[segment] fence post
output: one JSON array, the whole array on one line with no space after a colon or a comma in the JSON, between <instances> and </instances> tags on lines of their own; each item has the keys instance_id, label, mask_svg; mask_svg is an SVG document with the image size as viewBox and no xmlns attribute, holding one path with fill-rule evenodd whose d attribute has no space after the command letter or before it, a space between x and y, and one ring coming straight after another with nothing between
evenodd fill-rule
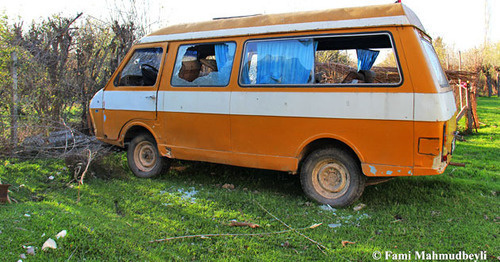
<instances>
[{"instance_id":1,"label":"fence post","mask_svg":"<svg viewBox=\"0 0 500 262\"><path fill-rule=\"evenodd\" d=\"M17 70L18 64L18 60L16 51L11 52L12 63L12 95L11 118L11 143L14 149L15 148L17 147L18 137L18 81L18 74Z\"/></svg>"},{"instance_id":2,"label":"fence post","mask_svg":"<svg viewBox=\"0 0 500 262\"><path fill-rule=\"evenodd\" d=\"M467 126L466 133L472 133L474 120L473 119L473 113L471 91L471 86L468 82L467 84L466 93L466 107L467 105L466 114L466 122Z\"/></svg>"}]
</instances>

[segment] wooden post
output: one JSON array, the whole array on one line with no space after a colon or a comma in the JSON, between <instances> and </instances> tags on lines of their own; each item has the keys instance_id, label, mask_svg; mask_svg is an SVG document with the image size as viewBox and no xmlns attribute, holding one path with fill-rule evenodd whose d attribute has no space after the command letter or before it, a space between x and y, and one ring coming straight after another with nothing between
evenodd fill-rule
<instances>
[{"instance_id":1,"label":"wooden post","mask_svg":"<svg viewBox=\"0 0 500 262\"><path fill-rule=\"evenodd\" d=\"M14 149L17 147L18 137L18 81L18 71L17 73L18 61L17 54L14 50L11 54L12 62L12 95L11 118L11 143Z\"/></svg>"},{"instance_id":2,"label":"wooden post","mask_svg":"<svg viewBox=\"0 0 500 262\"><path fill-rule=\"evenodd\" d=\"M466 93L466 107L467 105L466 114L466 121L467 127L466 132L468 133L472 133L474 120L473 119L472 105L471 100L472 102L471 91L471 86L468 82L467 84Z\"/></svg>"}]
</instances>

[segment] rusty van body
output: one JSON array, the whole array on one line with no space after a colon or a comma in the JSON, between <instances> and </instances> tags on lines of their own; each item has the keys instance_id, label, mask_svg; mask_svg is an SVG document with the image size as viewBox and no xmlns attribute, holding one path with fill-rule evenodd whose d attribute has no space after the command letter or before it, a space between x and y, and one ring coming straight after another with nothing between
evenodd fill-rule
<instances>
[{"instance_id":1,"label":"rusty van body","mask_svg":"<svg viewBox=\"0 0 500 262\"><path fill-rule=\"evenodd\" d=\"M90 106L95 135L100 141L128 148L129 167L140 177L153 177L169 166L169 159L195 160L247 167L285 171L300 174L304 192L317 201L335 206L349 205L359 198L369 177L419 176L441 174L448 165L453 150L456 110L453 94L428 36L416 15L402 3L386 5L225 19L166 27L145 37L133 46L106 86L95 95Z\"/></svg>"}]
</instances>

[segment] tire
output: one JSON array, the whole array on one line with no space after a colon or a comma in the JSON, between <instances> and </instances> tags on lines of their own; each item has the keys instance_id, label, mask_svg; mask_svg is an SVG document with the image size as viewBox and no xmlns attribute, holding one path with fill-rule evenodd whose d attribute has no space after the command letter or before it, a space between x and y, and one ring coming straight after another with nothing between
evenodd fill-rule
<instances>
[{"instance_id":1,"label":"tire","mask_svg":"<svg viewBox=\"0 0 500 262\"><path fill-rule=\"evenodd\" d=\"M147 134L140 134L133 139L130 143L128 148L127 155L128 165L131 170L137 177L144 178L150 178L158 175L168 170L170 166L170 159L161 156L157 148L157 145L155 140L151 135Z\"/></svg>"},{"instance_id":2,"label":"tire","mask_svg":"<svg viewBox=\"0 0 500 262\"><path fill-rule=\"evenodd\" d=\"M330 205L336 207L344 207L352 204L361 196L365 186L365 178L357 161L349 153L337 148L324 148L315 151L308 155L303 164L301 169L300 176L301 184L304 192L308 197L321 203Z\"/></svg>"}]
</instances>

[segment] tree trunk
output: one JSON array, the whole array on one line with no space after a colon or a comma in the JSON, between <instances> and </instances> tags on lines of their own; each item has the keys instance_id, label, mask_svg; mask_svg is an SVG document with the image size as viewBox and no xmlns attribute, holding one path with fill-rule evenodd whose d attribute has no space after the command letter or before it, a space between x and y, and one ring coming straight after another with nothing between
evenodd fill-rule
<instances>
[{"instance_id":1,"label":"tree trunk","mask_svg":"<svg viewBox=\"0 0 500 262\"><path fill-rule=\"evenodd\" d=\"M11 143L13 148L17 148L18 138L18 72L17 74L18 61L17 54L14 50L11 54L12 62L13 62L12 67L12 78L13 82L12 87L12 96L11 117Z\"/></svg>"},{"instance_id":2,"label":"tree trunk","mask_svg":"<svg viewBox=\"0 0 500 262\"><path fill-rule=\"evenodd\" d=\"M497 96L500 97L500 80L499 76L500 78L500 73L497 72L497 78L496 82L497 92Z\"/></svg>"},{"instance_id":3,"label":"tree trunk","mask_svg":"<svg viewBox=\"0 0 500 262\"><path fill-rule=\"evenodd\" d=\"M488 96L489 97L493 96L492 95L493 90L492 87L492 78L490 74L488 73L486 74L487 80Z\"/></svg>"}]
</instances>

